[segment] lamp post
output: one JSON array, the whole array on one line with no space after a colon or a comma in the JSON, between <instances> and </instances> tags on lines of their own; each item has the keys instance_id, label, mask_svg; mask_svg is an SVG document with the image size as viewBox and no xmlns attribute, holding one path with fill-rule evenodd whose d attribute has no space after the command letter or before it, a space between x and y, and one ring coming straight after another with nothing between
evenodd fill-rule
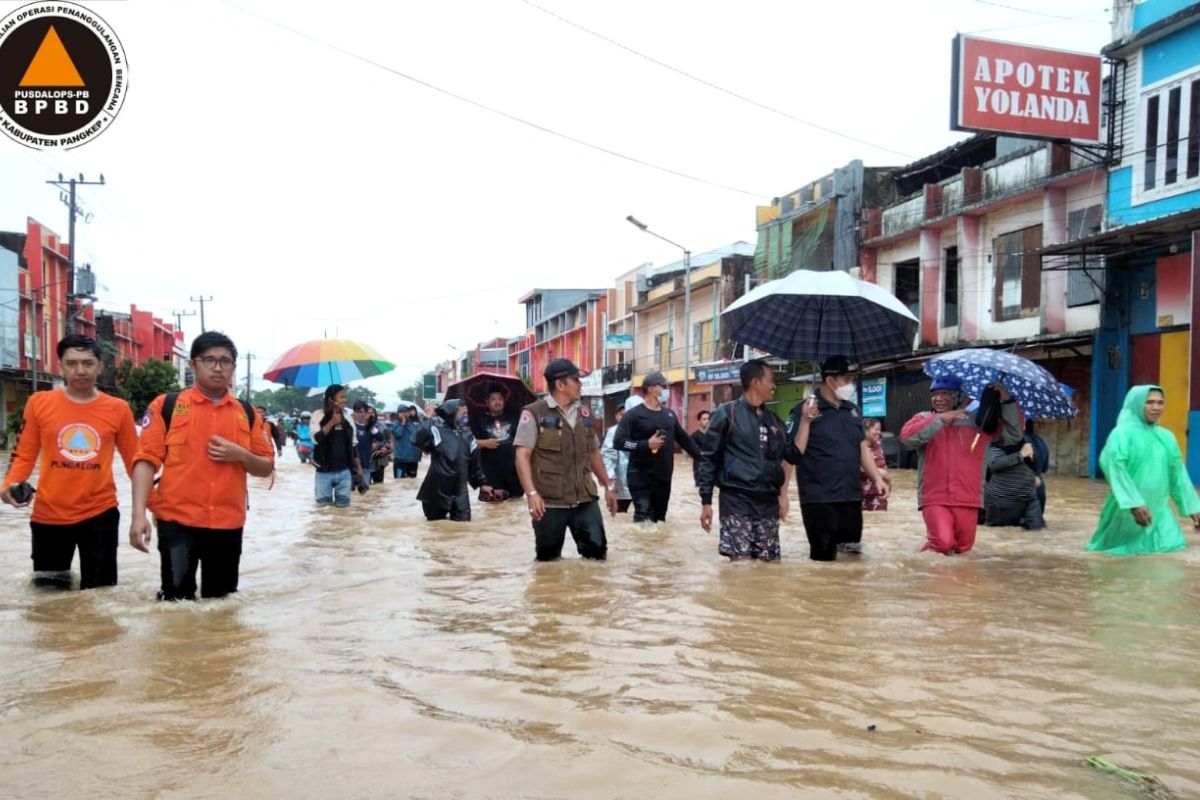
<instances>
[{"instance_id":1,"label":"lamp post","mask_svg":"<svg viewBox=\"0 0 1200 800\"><path fill-rule=\"evenodd\" d=\"M640 230L682 250L684 255L685 284L684 335L685 340L683 393L682 404L683 426L686 431L690 422L689 411L691 352L691 335L692 325L690 316L691 302L691 287L690 283L691 257L690 251L681 245L649 229L647 225L629 214L625 219Z\"/></svg>"}]
</instances>

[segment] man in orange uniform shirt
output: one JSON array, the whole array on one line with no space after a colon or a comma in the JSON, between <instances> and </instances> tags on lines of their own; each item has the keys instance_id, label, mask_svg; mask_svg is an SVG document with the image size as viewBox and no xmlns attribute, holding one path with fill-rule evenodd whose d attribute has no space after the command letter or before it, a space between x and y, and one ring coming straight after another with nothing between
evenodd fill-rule
<instances>
[{"instance_id":1,"label":"man in orange uniform shirt","mask_svg":"<svg viewBox=\"0 0 1200 800\"><path fill-rule=\"evenodd\" d=\"M146 553L152 536L147 510L153 512L158 529L161 579L160 600L195 600L197 570L201 569L201 597L220 597L236 591L247 502L246 474L264 478L273 472L275 447L261 416L248 412L230 392L237 356L235 344L224 334L211 331L196 337L191 348L191 363L196 384L178 395L167 427L163 415L166 394L153 400L148 409L133 469L133 517L130 529L130 543ZM154 474L161 466L163 475L155 487Z\"/></svg>"},{"instance_id":2,"label":"man in orange uniform shirt","mask_svg":"<svg viewBox=\"0 0 1200 800\"><path fill-rule=\"evenodd\" d=\"M116 585L119 512L113 473L114 445L130 471L138 440L130 407L122 400L99 392L95 385L102 368L101 350L93 339L73 333L60 341L56 349L65 384L63 388L33 393L25 406L23 433L0 492L1 501L17 507L29 505L30 499L13 497L13 488L29 479L41 453L38 487L31 517L33 570L37 573L59 573L52 576L35 576L38 581L70 585L69 573L76 546L80 553L80 589Z\"/></svg>"}]
</instances>

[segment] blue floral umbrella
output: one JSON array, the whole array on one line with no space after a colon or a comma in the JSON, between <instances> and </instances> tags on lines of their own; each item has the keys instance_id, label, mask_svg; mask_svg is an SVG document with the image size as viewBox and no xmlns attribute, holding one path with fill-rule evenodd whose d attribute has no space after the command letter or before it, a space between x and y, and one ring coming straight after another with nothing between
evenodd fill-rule
<instances>
[{"instance_id":1,"label":"blue floral umbrella","mask_svg":"<svg viewBox=\"0 0 1200 800\"><path fill-rule=\"evenodd\" d=\"M994 383L1002 383L1017 401L1025 418L1059 419L1074 418L1079 412L1068 394L1069 390L1045 369L1031 360L1006 351L981 348L969 348L943 354L927 361L923 370L932 377L953 376L961 380L964 393L973 398L981 397L985 388Z\"/></svg>"}]
</instances>

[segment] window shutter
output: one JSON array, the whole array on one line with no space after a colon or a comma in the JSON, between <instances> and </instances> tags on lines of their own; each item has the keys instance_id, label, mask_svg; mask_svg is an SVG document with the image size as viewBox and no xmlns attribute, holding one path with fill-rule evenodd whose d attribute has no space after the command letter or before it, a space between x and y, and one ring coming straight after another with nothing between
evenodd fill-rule
<instances>
[{"instance_id":1,"label":"window shutter","mask_svg":"<svg viewBox=\"0 0 1200 800\"><path fill-rule=\"evenodd\" d=\"M1038 316L1042 302L1041 259L1034 253L1042 244L1042 225L1036 225L1022 230L1021 245L1021 317Z\"/></svg>"}]
</instances>

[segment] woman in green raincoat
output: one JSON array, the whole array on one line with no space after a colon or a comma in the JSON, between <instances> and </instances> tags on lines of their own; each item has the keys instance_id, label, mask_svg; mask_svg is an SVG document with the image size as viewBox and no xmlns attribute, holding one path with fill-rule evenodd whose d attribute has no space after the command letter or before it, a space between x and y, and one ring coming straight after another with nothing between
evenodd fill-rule
<instances>
[{"instance_id":1,"label":"woman in green raincoat","mask_svg":"<svg viewBox=\"0 0 1200 800\"><path fill-rule=\"evenodd\" d=\"M1086 550L1125 555L1169 552L1186 548L1186 540L1167 499L1173 500L1180 513L1191 517L1195 525L1200 526L1200 499L1189 477L1173 433L1157 425L1165 405L1165 394L1159 386L1138 385L1128 391L1115 428L1110 434L1100 456L1100 464L1110 485L1110 492L1101 513L1097 529Z\"/></svg>"}]
</instances>

